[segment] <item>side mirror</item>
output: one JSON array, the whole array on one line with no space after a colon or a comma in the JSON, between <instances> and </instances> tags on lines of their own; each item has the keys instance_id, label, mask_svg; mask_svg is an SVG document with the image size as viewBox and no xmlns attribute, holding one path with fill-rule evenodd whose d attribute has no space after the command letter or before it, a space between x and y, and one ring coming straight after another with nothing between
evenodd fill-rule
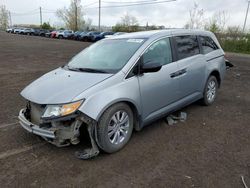
<instances>
[{"instance_id":1,"label":"side mirror","mask_svg":"<svg viewBox=\"0 0 250 188\"><path fill-rule=\"evenodd\" d=\"M162 65L160 63L152 61L150 61L142 65L141 72L142 73L156 72L160 70L162 67Z\"/></svg>"}]
</instances>

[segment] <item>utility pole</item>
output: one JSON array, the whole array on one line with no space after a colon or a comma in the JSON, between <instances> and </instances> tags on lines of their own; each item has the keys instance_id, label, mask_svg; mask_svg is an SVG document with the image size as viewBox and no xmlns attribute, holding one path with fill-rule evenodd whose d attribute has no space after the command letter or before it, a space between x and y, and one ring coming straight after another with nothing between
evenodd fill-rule
<instances>
[{"instance_id":1,"label":"utility pole","mask_svg":"<svg viewBox=\"0 0 250 188\"><path fill-rule=\"evenodd\" d=\"M12 23L11 12L9 10L9 15L10 27L12 27Z\"/></svg>"},{"instance_id":2,"label":"utility pole","mask_svg":"<svg viewBox=\"0 0 250 188\"><path fill-rule=\"evenodd\" d=\"M100 32L101 30L101 24L100 26L101 22L101 0L99 0L99 21L98 28Z\"/></svg>"},{"instance_id":3,"label":"utility pole","mask_svg":"<svg viewBox=\"0 0 250 188\"><path fill-rule=\"evenodd\" d=\"M77 18L78 20L77 15L77 1L75 1L75 31L79 30L78 29L78 25Z\"/></svg>"},{"instance_id":4,"label":"utility pole","mask_svg":"<svg viewBox=\"0 0 250 188\"><path fill-rule=\"evenodd\" d=\"M243 33L244 33L246 25L248 14L250 2L250 0L248 0L248 4L245 18L243 29Z\"/></svg>"},{"instance_id":5,"label":"utility pole","mask_svg":"<svg viewBox=\"0 0 250 188\"><path fill-rule=\"evenodd\" d=\"M42 8L40 6L39 10L40 8L40 28L42 25Z\"/></svg>"}]
</instances>

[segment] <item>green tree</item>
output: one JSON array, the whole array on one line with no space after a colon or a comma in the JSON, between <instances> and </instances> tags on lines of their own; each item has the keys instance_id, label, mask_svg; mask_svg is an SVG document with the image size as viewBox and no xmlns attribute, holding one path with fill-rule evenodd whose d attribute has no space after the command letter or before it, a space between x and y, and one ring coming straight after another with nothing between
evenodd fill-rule
<instances>
[{"instance_id":1,"label":"green tree","mask_svg":"<svg viewBox=\"0 0 250 188\"><path fill-rule=\"evenodd\" d=\"M41 27L43 28L41 29L47 29L48 30L53 29L53 26L52 28L49 22L44 22Z\"/></svg>"},{"instance_id":2,"label":"green tree","mask_svg":"<svg viewBox=\"0 0 250 188\"><path fill-rule=\"evenodd\" d=\"M221 31L219 25L214 21L211 22L205 26L205 29L210 31L214 33L219 33Z\"/></svg>"}]
</instances>

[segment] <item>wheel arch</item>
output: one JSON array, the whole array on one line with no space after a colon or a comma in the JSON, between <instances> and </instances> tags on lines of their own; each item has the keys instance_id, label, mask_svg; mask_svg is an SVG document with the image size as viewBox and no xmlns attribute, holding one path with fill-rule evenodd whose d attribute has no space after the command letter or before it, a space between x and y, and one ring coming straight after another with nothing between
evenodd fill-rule
<instances>
[{"instance_id":1,"label":"wheel arch","mask_svg":"<svg viewBox=\"0 0 250 188\"><path fill-rule=\"evenodd\" d=\"M214 71L210 71L212 72L210 73L208 78L211 76L215 76L217 80L219 88L221 84L221 78L220 74L218 70L212 70Z\"/></svg>"},{"instance_id":2,"label":"wheel arch","mask_svg":"<svg viewBox=\"0 0 250 188\"><path fill-rule=\"evenodd\" d=\"M132 100L128 99L120 99L113 101L102 108L102 109L98 114L96 120L97 121L99 121L100 118L105 111L112 106L119 103L124 103L128 105L131 109L133 113L134 122L134 126L133 124L135 130L139 131L141 128L140 124L141 124L140 112L138 107Z\"/></svg>"}]
</instances>

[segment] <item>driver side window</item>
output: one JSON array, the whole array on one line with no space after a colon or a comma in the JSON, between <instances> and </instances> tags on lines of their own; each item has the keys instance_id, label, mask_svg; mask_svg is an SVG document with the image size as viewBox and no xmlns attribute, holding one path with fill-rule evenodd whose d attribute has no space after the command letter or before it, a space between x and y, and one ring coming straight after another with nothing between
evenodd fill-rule
<instances>
[{"instance_id":1,"label":"driver side window","mask_svg":"<svg viewBox=\"0 0 250 188\"><path fill-rule=\"evenodd\" d=\"M156 62L162 64L160 65L165 65L171 63L172 61L172 54L170 42L169 38L164 38L166 39L162 39L152 44L146 51L143 55L143 63L145 64L149 62Z\"/></svg>"}]
</instances>

